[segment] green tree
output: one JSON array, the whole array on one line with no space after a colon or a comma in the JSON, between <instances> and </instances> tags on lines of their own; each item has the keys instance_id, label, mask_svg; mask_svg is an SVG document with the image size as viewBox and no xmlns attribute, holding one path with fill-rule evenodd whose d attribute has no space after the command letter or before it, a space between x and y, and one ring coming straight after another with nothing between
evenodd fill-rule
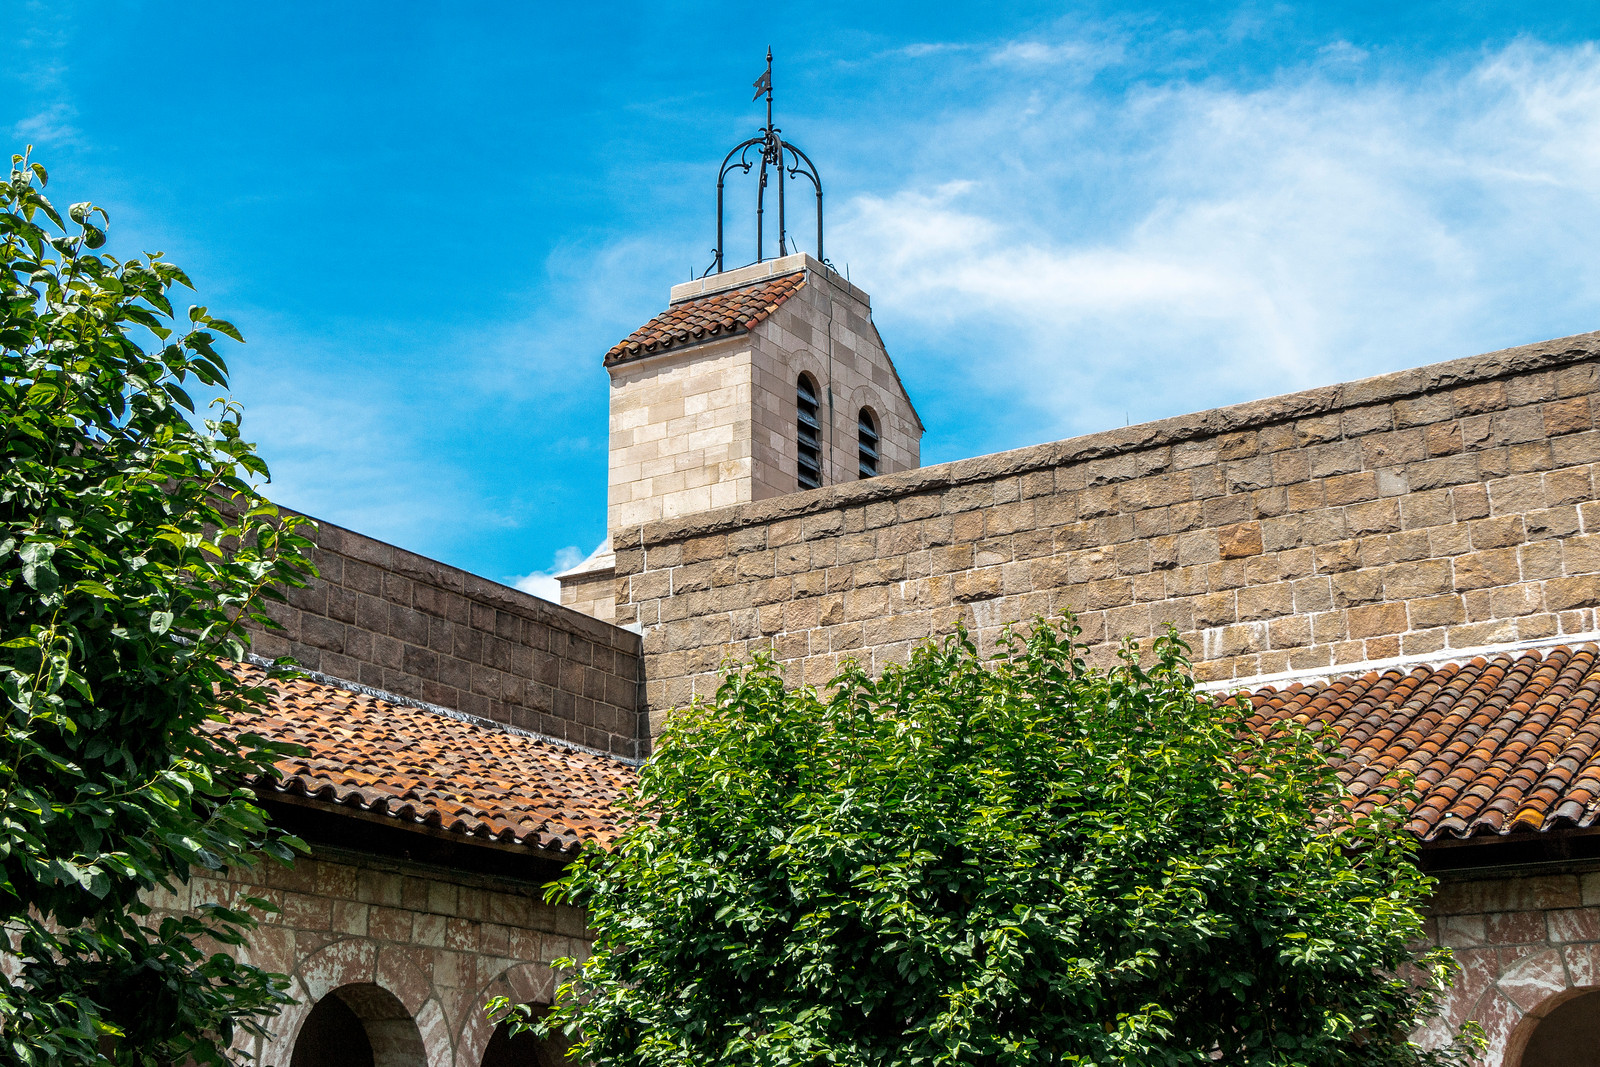
<instances>
[{"instance_id":1,"label":"green tree","mask_svg":"<svg viewBox=\"0 0 1600 1067\"><path fill-rule=\"evenodd\" d=\"M43 195L46 172L18 155L0 197L0 440L0 683L5 713L0 778L0 911L13 948L0 992L0 1064L224 1062L227 1042L286 1001L286 980L234 961L218 948L240 943L262 901L227 902L156 923L143 902L153 888L186 879L190 870L252 863L260 852L288 861L297 842L270 829L244 782L269 768L275 749L258 738L229 739L213 729L227 711L265 698L226 669L247 654L246 622L263 623L264 600L308 577L307 540L252 487L268 471L239 432L239 409L223 402L213 418L198 418L186 388L226 389L227 368L215 349L219 336L240 339L233 326L196 306L178 323L169 294L189 279L159 254L123 261L101 253L107 216L91 204L74 204L65 221Z\"/></svg>"},{"instance_id":2,"label":"green tree","mask_svg":"<svg viewBox=\"0 0 1600 1067\"><path fill-rule=\"evenodd\" d=\"M1350 818L1338 777L1313 738L1291 726L1265 737L1245 728L1245 708L1196 692L1175 634L1156 641L1148 670L1130 647L1112 670L1086 667L1074 629L1041 625L984 660L964 635L924 647L876 681L849 665L824 699L809 688L786 689L769 659L728 673L715 698L675 713L639 778L639 821L612 852L585 853L551 894L586 909L598 940L539 1027L566 1030L596 1067L818 1064L869 1067L927 1064L1410 1065L1466 1060L1477 1038L1469 1028L1447 1050L1423 1051L1406 1036L1432 1014L1451 977L1447 950L1413 954L1429 882L1412 861L1415 844L1392 809Z\"/></svg>"}]
</instances>

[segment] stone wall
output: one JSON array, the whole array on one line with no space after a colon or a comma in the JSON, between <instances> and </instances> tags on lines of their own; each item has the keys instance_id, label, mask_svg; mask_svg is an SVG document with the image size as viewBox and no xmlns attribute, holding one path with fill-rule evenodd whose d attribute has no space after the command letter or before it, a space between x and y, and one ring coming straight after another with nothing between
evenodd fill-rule
<instances>
[{"instance_id":1,"label":"stone wall","mask_svg":"<svg viewBox=\"0 0 1600 1067\"><path fill-rule=\"evenodd\" d=\"M754 331L750 338L753 391L753 449L756 501L792 493L798 487L798 460L796 390L801 372L809 374L819 386L824 486L858 481L858 416L863 407L872 411L879 433L880 472L895 473L919 467L922 427L871 317L870 300L866 293L809 256L788 257L806 265L807 284Z\"/></svg>"},{"instance_id":2,"label":"stone wall","mask_svg":"<svg viewBox=\"0 0 1600 1067\"><path fill-rule=\"evenodd\" d=\"M610 368L610 434L607 515L608 528L635 526L654 520L751 500L750 352L745 337L666 352Z\"/></svg>"},{"instance_id":3,"label":"stone wall","mask_svg":"<svg viewBox=\"0 0 1600 1067\"><path fill-rule=\"evenodd\" d=\"M1519 1067L1525 1047L1541 1019L1574 994L1600 987L1600 870L1579 868L1542 874L1535 869L1497 873L1445 875L1431 908L1430 940L1451 947L1460 969L1443 1018L1430 1036L1435 1041L1467 1019L1479 1021L1490 1041L1484 1067Z\"/></svg>"},{"instance_id":4,"label":"stone wall","mask_svg":"<svg viewBox=\"0 0 1600 1067\"><path fill-rule=\"evenodd\" d=\"M244 895L266 898L281 910L264 918L239 955L257 966L288 975L296 1003L267 1025L273 1036L265 1042L242 1035L235 1047L254 1054L254 1064L288 1066L297 1034L315 1004L337 989L353 989L372 1003L374 987L398 1001L394 1016L368 1028L375 1045L394 1032L402 1049L392 1062L479 1067L492 1030L481 1009L492 996L505 995L524 1003L549 1003L556 982L550 961L586 955L583 915L575 909L544 904L538 881L519 886L502 877L490 878L326 848L286 869L268 861L254 871L199 872L175 893L160 891L151 900L154 922L166 915L183 915L208 902L236 906ZM407 1040L420 1044L425 1059L404 1055Z\"/></svg>"},{"instance_id":5,"label":"stone wall","mask_svg":"<svg viewBox=\"0 0 1600 1067\"><path fill-rule=\"evenodd\" d=\"M478 716L630 758L644 755L640 637L577 612L328 523L320 523L314 557L322 577L307 588L291 591L288 603L272 608L285 630L254 635L254 652L265 657L291 656L303 667L331 677Z\"/></svg>"},{"instance_id":6,"label":"stone wall","mask_svg":"<svg viewBox=\"0 0 1600 1067\"><path fill-rule=\"evenodd\" d=\"M1127 635L1146 640L1171 623L1190 641L1204 679L1249 678L1594 629L1600 593L1600 539L1593 466L1600 456L1595 404L1600 334L1588 334L1189 416L654 523L632 533L616 530L616 620L643 627L649 704L654 716L711 687L719 660L771 646L796 681L825 682L848 655L875 669L904 659L913 643L963 622L989 643L1006 623L1073 610L1102 657Z\"/></svg>"}]
</instances>

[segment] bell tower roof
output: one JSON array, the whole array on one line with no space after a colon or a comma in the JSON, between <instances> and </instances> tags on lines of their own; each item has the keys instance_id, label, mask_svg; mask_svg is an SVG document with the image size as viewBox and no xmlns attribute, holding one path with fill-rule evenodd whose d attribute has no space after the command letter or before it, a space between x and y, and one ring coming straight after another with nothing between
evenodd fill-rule
<instances>
[{"instance_id":1,"label":"bell tower roof","mask_svg":"<svg viewBox=\"0 0 1600 1067\"><path fill-rule=\"evenodd\" d=\"M674 303L609 350L603 364L609 367L665 351L749 331L771 315L806 283L807 275L802 267L789 273L737 287L689 297Z\"/></svg>"}]
</instances>

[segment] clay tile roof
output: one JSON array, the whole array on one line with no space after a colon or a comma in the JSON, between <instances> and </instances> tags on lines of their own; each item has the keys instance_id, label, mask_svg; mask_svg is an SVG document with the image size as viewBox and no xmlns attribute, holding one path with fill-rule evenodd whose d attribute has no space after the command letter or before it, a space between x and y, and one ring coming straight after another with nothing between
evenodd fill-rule
<instances>
[{"instance_id":1,"label":"clay tile roof","mask_svg":"<svg viewBox=\"0 0 1600 1067\"><path fill-rule=\"evenodd\" d=\"M307 797L453 833L573 855L587 841L607 844L620 833L619 798L635 779L634 769L618 760L529 736L305 679L267 682L260 668L235 667L249 681L267 684L275 693L269 707L248 715L236 715L226 727L236 736L251 733L304 746L307 755L279 760L277 780L257 783L262 790Z\"/></svg>"},{"instance_id":2,"label":"clay tile roof","mask_svg":"<svg viewBox=\"0 0 1600 1067\"><path fill-rule=\"evenodd\" d=\"M1375 806L1377 787L1408 773L1417 792L1408 827L1424 841L1590 827L1600 819L1600 651L1592 644L1473 658L1469 662L1391 669L1309 686L1294 684L1281 691L1269 686L1249 694L1255 709L1252 726L1264 730L1286 719L1331 728L1339 740L1340 774L1352 792L1352 806L1357 811Z\"/></svg>"},{"instance_id":3,"label":"clay tile roof","mask_svg":"<svg viewBox=\"0 0 1600 1067\"><path fill-rule=\"evenodd\" d=\"M1584 645L1478 657L1466 662L1389 669L1312 685L1262 688L1246 694L1255 708L1250 725L1262 731L1289 719L1331 730L1339 743L1336 758L1355 811L1371 809L1381 787L1410 774L1415 791L1408 827L1424 841L1590 827L1600 824L1600 648ZM272 682L276 694L267 709L233 718L227 729L298 743L309 752L277 763L278 777L260 787L484 839L572 855L585 841L607 844L621 832L620 798L635 780L634 768L610 757L307 679ZM256 668L236 668L256 682L265 676Z\"/></svg>"},{"instance_id":4,"label":"clay tile roof","mask_svg":"<svg viewBox=\"0 0 1600 1067\"><path fill-rule=\"evenodd\" d=\"M749 330L771 314L805 284L805 272L800 271L741 287L698 297L672 305L609 350L603 364L609 366L663 351L671 347Z\"/></svg>"}]
</instances>

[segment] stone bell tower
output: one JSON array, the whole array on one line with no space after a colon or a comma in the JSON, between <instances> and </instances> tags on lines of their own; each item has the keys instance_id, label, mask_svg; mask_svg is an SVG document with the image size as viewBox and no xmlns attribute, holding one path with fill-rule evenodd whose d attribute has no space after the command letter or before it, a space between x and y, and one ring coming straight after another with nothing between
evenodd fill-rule
<instances>
[{"instance_id":1,"label":"stone bell tower","mask_svg":"<svg viewBox=\"0 0 1600 1067\"><path fill-rule=\"evenodd\" d=\"M603 359L611 380L607 544L573 570L561 575L562 603L608 621L614 618L613 562L608 543L617 532L660 520L915 468L920 464L921 423L871 318L870 298L822 259L821 184L807 156L782 140L770 117L770 55L767 75L768 126L725 158L718 190L718 250L707 276L672 287L667 308L613 347ZM759 165L757 262L736 269L722 270L722 190L729 171L748 171ZM795 244L784 229L784 174L808 179L816 190L818 256L788 251ZM760 236L770 173L776 175L779 256L765 259Z\"/></svg>"}]
</instances>

